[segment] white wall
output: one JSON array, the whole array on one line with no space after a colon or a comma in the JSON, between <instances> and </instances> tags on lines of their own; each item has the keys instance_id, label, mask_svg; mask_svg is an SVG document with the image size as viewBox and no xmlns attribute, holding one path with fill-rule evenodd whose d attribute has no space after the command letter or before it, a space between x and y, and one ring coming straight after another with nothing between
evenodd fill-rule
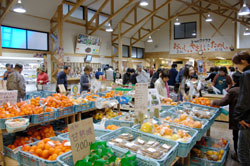
<instances>
[{"instance_id":1,"label":"white wall","mask_svg":"<svg viewBox=\"0 0 250 166\"><path fill-rule=\"evenodd\" d=\"M239 34L238 32L239 36L239 48L243 49L246 48L250 48L250 36L244 36L243 34L246 28L246 27L240 24L238 27L239 27Z\"/></svg>"}]
</instances>

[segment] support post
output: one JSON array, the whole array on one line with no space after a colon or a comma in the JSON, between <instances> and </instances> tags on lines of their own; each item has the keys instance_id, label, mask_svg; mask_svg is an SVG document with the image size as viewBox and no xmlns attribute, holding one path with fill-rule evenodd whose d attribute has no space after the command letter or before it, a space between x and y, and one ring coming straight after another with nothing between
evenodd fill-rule
<instances>
[{"instance_id":1,"label":"support post","mask_svg":"<svg viewBox=\"0 0 250 166\"><path fill-rule=\"evenodd\" d=\"M122 23L119 24L118 40L118 67L120 73L122 70L122 38L121 34L122 28Z\"/></svg>"}]
</instances>

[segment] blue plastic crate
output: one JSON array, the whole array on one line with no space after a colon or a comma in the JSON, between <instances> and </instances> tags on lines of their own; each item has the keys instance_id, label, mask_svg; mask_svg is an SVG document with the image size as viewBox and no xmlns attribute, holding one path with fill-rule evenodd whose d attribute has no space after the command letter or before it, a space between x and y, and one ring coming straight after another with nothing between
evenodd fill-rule
<instances>
[{"instance_id":1,"label":"blue plastic crate","mask_svg":"<svg viewBox=\"0 0 250 166\"><path fill-rule=\"evenodd\" d=\"M72 152L68 152L64 154L63 154L59 156L58 156L57 160L59 164L59 166L74 166ZM159 166L161 165L157 162L153 160L147 159L146 161L145 158L141 158L137 156L137 166ZM120 157L124 155L125 153L116 149L112 149L116 156Z\"/></svg>"},{"instance_id":2,"label":"blue plastic crate","mask_svg":"<svg viewBox=\"0 0 250 166\"><path fill-rule=\"evenodd\" d=\"M88 101L87 104L87 110L90 109L96 108L95 107L95 102L93 101Z\"/></svg>"},{"instance_id":3,"label":"blue plastic crate","mask_svg":"<svg viewBox=\"0 0 250 166\"><path fill-rule=\"evenodd\" d=\"M197 138L198 131L190 128L186 128L175 125L168 123L171 129L175 130L179 130L179 129L183 130L188 131L188 133L191 137L189 141L188 142L184 142L176 141L179 143L178 147L178 151L177 156L180 157L187 157L187 155L188 155L190 151L196 143L196 136ZM139 132L143 133L145 132L140 131L141 125L139 124L134 126L133 125L133 129L135 129ZM159 136L151 134L148 134L153 136L155 137L164 139L168 140L170 140L164 137Z\"/></svg>"},{"instance_id":4,"label":"blue plastic crate","mask_svg":"<svg viewBox=\"0 0 250 166\"><path fill-rule=\"evenodd\" d=\"M124 124L123 125L123 126L130 127L132 127L134 125L134 121L130 121L122 120L119 119L123 117L126 115L120 115L122 116L118 116L111 119L112 120L118 121Z\"/></svg>"},{"instance_id":5,"label":"blue plastic crate","mask_svg":"<svg viewBox=\"0 0 250 166\"><path fill-rule=\"evenodd\" d=\"M191 154L191 158L190 162L191 166L223 166L226 160L227 152L229 151L224 151L224 153L221 160L219 161L214 161L208 160L204 158L193 157ZM199 149L203 152L205 152L209 150L213 150L211 151L215 150L212 148L202 147L198 147L198 149Z\"/></svg>"},{"instance_id":6,"label":"blue plastic crate","mask_svg":"<svg viewBox=\"0 0 250 166\"><path fill-rule=\"evenodd\" d=\"M161 108L161 112L172 109L173 107L177 107L175 106L163 105L162 103Z\"/></svg>"},{"instance_id":7,"label":"blue plastic crate","mask_svg":"<svg viewBox=\"0 0 250 166\"><path fill-rule=\"evenodd\" d=\"M99 138L104 141L108 141L119 136L120 135L124 133L128 133L132 135L133 135L134 138L139 137L147 141L150 140L155 140L161 143L162 144L166 144L171 145L171 149L160 159L154 159L150 158L155 161L160 163L160 165L165 166L170 165L175 159L177 155L177 151L178 143L173 141L168 140L152 136L152 135L144 133L139 132L134 129L133 129L126 127L122 127ZM112 148L116 149L125 153L129 150L127 150L114 145ZM137 156L145 160L146 160L150 159L141 155L137 154ZM132 153L134 153L133 151Z\"/></svg>"},{"instance_id":8,"label":"blue plastic crate","mask_svg":"<svg viewBox=\"0 0 250 166\"><path fill-rule=\"evenodd\" d=\"M19 153L20 152L14 153L14 151L6 146L4 146L4 152L5 156L7 156L15 160L18 160ZM22 146L18 147L18 148L22 148L20 147Z\"/></svg>"},{"instance_id":9,"label":"blue plastic crate","mask_svg":"<svg viewBox=\"0 0 250 166\"><path fill-rule=\"evenodd\" d=\"M210 117L212 118L208 119L209 121L207 127L210 128L214 122L217 117L221 114L221 109L213 107L210 107L202 105L195 104L187 102L181 104L178 106L181 106L185 108L185 107L190 108L196 107L199 108L203 109L207 109L212 112L213 112L213 116Z\"/></svg>"},{"instance_id":10,"label":"blue plastic crate","mask_svg":"<svg viewBox=\"0 0 250 166\"><path fill-rule=\"evenodd\" d=\"M117 126L124 127L131 127L135 124L133 123L135 122L127 121L118 120L114 118L111 119L106 121L105 126L106 128L108 124L109 125L112 125L113 124Z\"/></svg>"},{"instance_id":11,"label":"blue plastic crate","mask_svg":"<svg viewBox=\"0 0 250 166\"><path fill-rule=\"evenodd\" d=\"M51 112L47 112L40 114L35 114L31 115L31 123L36 124L49 121L51 120L55 120L57 118L57 114L58 110L55 110Z\"/></svg>"},{"instance_id":12,"label":"blue plastic crate","mask_svg":"<svg viewBox=\"0 0 250 166\"><path fill-rule=\"evenodd\" d=\"M68 106L70 107L66 107L62 109L58 109L57 113L57 117L65 116L66 115L73 114L74 112L74 106Z\"/></svg>"},{"instance_id":13,"label":"blue plastic crate","mask_svg":"<svg viewBox=\"0 0 250 166\"><path fill-rule=\"evenodd\" d=\"M212 146L214 143L219 142L219 139L213 138L212 137L204 136L204 138L206 142L206 146L202 145L198 145L197 143L197 146L202 147L216 149L224 149L226 151L230 150L229 149L229 142L227 139L227 143L224 147L220 148L212 147Z\"/></svg>"},{"instance_id":14,"label":"blue plastic crate","mask_svg":"<svg viewBox=\"0 0 250 166\"><path fill-rule=\"evenodd\" d=\"M198 131L198 133L195 140L196 141L200 140L202 136L206 133L209 128L208 127L208 120L204 119L200 119L193 117L193 120L198 121L200 121L202 124L202 128L192 128L190 129L194 129ZM167 118L165 117L169 116L173 118L176 118L180 115L169 111L165 111L160 114L160 118ZM190 127L174 123L172 123L178 126L182 126L186 128L190 128Z\"/></svg>"},{"instance_id":15,"label":"blue plastic crate","mask_svg":"<svg viewBox=\"0 0 250 166\"><path fill-rule=\"evenodd\" d=\"M75 113L85 111L87 110L87 103L82 104L74 105L74 112L77 112Z\"/></svg>"},{"instance_id":16,"label":"blue plastic crate","mask_svg":"<svg viewBox=\"0 0 250 166\"><path fill-rule=\"evenodd\" d=\"M33 92L28 92L26 93L25 100L28 100L32 98L41 97L42 96L41 91L35 91Z\"/></svg>"},{"instance_id":17,"label":"blue plastic crate","mask_svg":"<svg viewBox=\"0 0 250 166\"><path fill-rule=\"evenodd\" d=\"M44 98L48 98L46 97L51 96L55 93L57 92L54 91L41 91L41 97Z\"/></svg>"},{"instance_id":18,"label":"blue plastic crate","mask_svg":"<svg viewBox=\"0 0 250 166\"><path fill-rule=\"evenodd\" d=\"M39 157L33 155L27 152L25 152L21 150L20 149L19 154L18 161L19 165L26 166L32 166L30 165L35 166L58 166L58 165L57 161L51 161L43 159ZM49 139L55 140L64 141L60 139L61 138L56 137L53 137ZM29 144L30 146L37 145L38 141L30 144Z\"/></svg>"}]
</instances>

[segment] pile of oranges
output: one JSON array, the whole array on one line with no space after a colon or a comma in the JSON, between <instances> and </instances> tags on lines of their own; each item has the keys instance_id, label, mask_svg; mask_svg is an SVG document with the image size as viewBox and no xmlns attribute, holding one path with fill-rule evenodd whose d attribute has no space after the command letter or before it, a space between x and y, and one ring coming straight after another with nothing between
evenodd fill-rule
<instances>
[{"instance_id":1,"label":"pile of oranges","mask_svg":"<svg viewBox=\"0 0 250 166\"><path fill-rule=\"evenodd\" d=\"M0 117L1 119L6 118L8 118L20 116L20 110L16 105L10 104L5 104L7 103L3 104L4 105L0 106Z\"/></svg>"},{"instance_id":2,"label":"pile of oranges","mask_svg":"<svg viewBox=\"0 0 250 166\"><path fill-rule=\"evenodd\" d=\"M111 90L110 92L106 93L104 97L102 98L111 98L115 96L115 92Z\"/></svg>"},{"instance_id":3,"label":"pile of oranges","mask_svg":"<svg viewBox=\"0 0 250 166\"><path fill-rule=\"evenodd\" d=\"M61 142L59 141L55 141L48 138L46 138L37 143L37 145L29 146L31 145L24 145L22 148L22 150L38 157L43 158L43 159L52 161L56 160L58 156L71 150L71 147L66 140Z\"/></svg>"},{"instance_id":4,"label":"pile of oranges","mask_svg":"<svg viewBox=\"0 0 250 166\"><path fill-rule=\"evenodd\" d=\"M36 97L35 100L33 97L30 101L30 104L34 106L40 106L40 102L39 104L40 100L40 97Z\"/></svg>"},{"instance_id":5,"label":"pile of oranges","mask_svg":"<svg viewBox=\"0 0 250 166\"><path fill-rule=\"evenodd\" d=\"M45 105L49 107L57 108L62 107L60 108L68 107L73 105L73 103L67 96L60 94L53 94L53 96L50 96L45 99L44 100Z\"/></svg>"},{"instance_id":6,"label":"pile of oranges","mask_svg":"<svg viewBox=\"0 0 250 166\"><path fill-rule=\"evenodd\" d=\"M7 146L9 147L7 148L14 149L20 146L31 143L33 142L33 138L31 137L20 137L16 139L13 144Z\"/></svg>"},{"instance_id":7,"label":"pile of oranges","mask_svg":"<svg viewBox=\"0 0 250 166\"><path fill-rule=\"evenodd\" d=\"M35 129L38 127L29 130L28 133L29 136L33 138L35 138L39 140L46 138L48 138L56 136L52 126L50 125L46 125L48 126L43 126L38 129Z\"/></svg>"},{"instance_id":8,"label":"pile of oranges","mask_svg":"<svg viewBox=\"0 0 250 166\"><path fill-rule=\"evenodd\" d=\"M89 101L94 101L95 102L99 96L100 95L88 95L84 98Z\"/></svg>"},{"instance_id":9,"label":"pile of oranges","mask_svg":"<svg viewBox=\"0 0 250 166\"><path fill-rule=\"evenodd\" d=\"M113 125L109 125L105 128L108 130L115 130L119 128L119 126Z\"/></svg>"},{"instance_id":10,"label":"pile of oranges","mask_svg":"<svg viewBox=\"0 0 250 166\"><path fill-rule=\"evenodd\" d=\"M57 132L63 133L65 133L69 132L68 127L65 127L63 130Z\"/></svg>"},{"instance_id":11,"label":"pile of oranges","mask_svg":"<svg viewBox=\"0 0 250 166\"><path fill-rule=\"evenodd\" d=\"M179 118L172 119L170 116L166 117L164 120L169 122L172 123L180 124L186 126L190 127L191 128L202 128L202 123L199 121L197 121L193 120L193 118L184 113L185 114L181 114L179 117Z\"/></svg>"},{"instance_id":12,"label":"pile of oranges","mask_svg":"<svg viewBox=\"0 0 250 166\"><path fill-rule=\"evenodd\" d=\"M203 97L198 98L192 99L194 100L190 102L192 103L202 105L208 106L211 107L215 107L217 106L212 106L210 99Z\"/></svg>"}]
</instances>

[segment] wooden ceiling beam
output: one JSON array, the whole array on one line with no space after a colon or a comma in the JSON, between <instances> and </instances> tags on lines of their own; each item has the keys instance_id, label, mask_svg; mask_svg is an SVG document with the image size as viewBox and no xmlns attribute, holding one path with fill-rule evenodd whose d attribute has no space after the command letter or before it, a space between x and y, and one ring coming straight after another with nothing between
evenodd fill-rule
<instances>
[{"instance_id":1,"label":"wooden ceiling beam","mask_svg":"<svg viewBox=\"0 0 250 166\"><path fill-rule=\"evenodd\" d=\"M65 21L73 12L83 4L86 0L81 0L77 1L76 5L75 3L72 9L63 17L63 21Z\"/></svg>"},{"instance_id":2,"label":"wooden ceiling beam","mask_svg":"<svg viewBox=\"0 0 250 166\"><path fill-rule=\"evenodd\" d=\"M89 35L93 35L94 33L100 29L101 29L102 26L106 24L106 23L110 21L116 16L123 10L129 6L131 4L135 2L133 0L129 0L129 1L114 13L115 14L110 15L110 17L104 21L101 25L97 25L99 26L97 27L90 33L89 34Z\"/></svg>"},{"instance_id":3,"label":"wooden ceiling beam","mask_svg":"<svg viewBox=\"0 0 250 166\"><path fill-rule=\"evenodd\" d=\"M5 17L9 11L17 2L17 0L12 0L10 1L8 2L10 3L7 3L6 7L2 13L0 17L0 25L2 23Z\"/></svg>"},{"instance_id":4,"label":"wooden ceiling beam","mask_svg":"<svg viewBox=\"0 0 250 166\"><path fill-rule=\"evenodd\" d=\"M95 18L99 16L99 14L105 7L109 1L110 0L105 0L98 10L96 11L94 15L90 20L89 22L88 20L88 25L91 25ZM98 22L97 23L98 25Z\"/></svg>"},{"instance_id":5,"label":"wooden ceiling beam","mask_svg":"<svg viewBox=\"0 0 250 166\"><path fill-rule=\"evenodd\" d=\"M219 1L209 0L202 0L208 3L216 5L220 7L226 8L235 12L238 12L240 10L234 7L223 4L218 2Z\"/></svg>"},{"instance_id":6,"label":"wooden ceiling beam","mask_svg":"<svg viewBox=\"0 0 250 166\"><path fill-rule=\"evenodd\" d=\"M121 36L123 36L129 32L131 30L140 24L145 21L145 23L141 26L142 28L149 19L150 21L150 18L154 16L157 12L165 6L169 4L171 1L172 0L168 0L159 7L144 17L139 21L138 20L137 24L135 24L123 32L122 32ZM119 38L115 38L113 41L117 40Z\"/></svg>"},{"instance_id":7,"label":"wooden ceiling beam","mask_svg":"<svg viewBox=\"0 0 250 166\"><path fill-rule=\"evenodd\" d=\"M91 3L86 4L86 6L90 6L94 4L100 0L95 0L93 1L89 2Z\"/></svg>"},{"instance_id":8,"label":"wooden ceiling beam","mask_svg":"<svg viewBox=\"0 0 250 166\"><path fill-rule=\"evenodd\" d=\"M142 36L142 37L138 39L134 42L131 44L133 45L135 44L146 37L147 37L159 29L170 21L171 21L182 14L187 10L193 6L194 5L201 1L202 0L195 0L194 2L190 3L189 4L186 8L182 9L181 11L174 15L168 18L167 21L166 21L162 23L146 34Z\"/></svg>"},{"instance_id":9,"label":"wooden ceiling beam","mask_svg":"<svg viewBox=\"0 0 250 166\"><path fill-rule=\"evenodd\" d=\"M145 8L144 8L140 6L137 7L139 8L146 11L152 13L150 12L154 12L152 10ZM165 21L167 20L163 17L156 14L154 16Z\"/></svg>"}]
</instances>

